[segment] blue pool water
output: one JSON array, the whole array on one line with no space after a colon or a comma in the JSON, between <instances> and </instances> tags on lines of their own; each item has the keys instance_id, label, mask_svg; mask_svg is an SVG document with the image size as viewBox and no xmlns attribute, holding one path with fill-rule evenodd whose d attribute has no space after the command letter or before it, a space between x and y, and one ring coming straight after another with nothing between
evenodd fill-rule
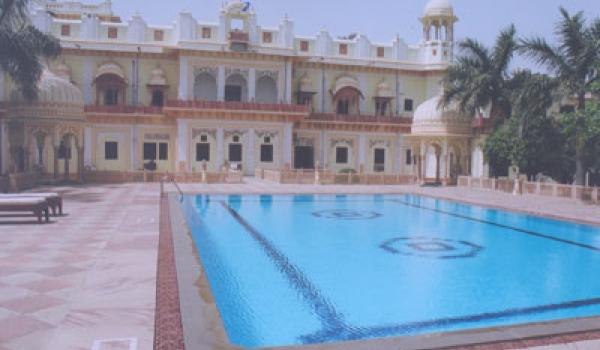
<instances>
[{"instance_id":1,"label":"blue pool water","mask_svg":"<svg viewBox=\"0 0 600 350\"><path fill-rule=\"evenodd\" d=\"M313 195L287 196L233 196L203 195L185 197L183 208L227 333L232 343L249 348L306 344L420 334L600 315L600 228L410 195L342 196Z\"/></svg>"}]
</instances>

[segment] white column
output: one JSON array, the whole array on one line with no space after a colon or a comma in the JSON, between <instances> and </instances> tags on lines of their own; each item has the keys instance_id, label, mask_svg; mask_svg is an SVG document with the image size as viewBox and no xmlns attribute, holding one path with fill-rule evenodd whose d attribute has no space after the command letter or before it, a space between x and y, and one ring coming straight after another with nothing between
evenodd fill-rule
<instances>
[{"instance_id":1,"label":"white column","mask_svg":"<svg viewBox=\"0 0 600 350\"><path fill-rule=\"evenodd\" d=\"M86 126L84 130L84 167L90 167L93 165L92 162L92 131L91 127L87 126Z\"/></svg>"},{"instance_id":2,"label":"white column","mask_svg":"<svg viewBox=\"0 0 600 350\"><path fill-rule=\"evenodd\" d=\"M5 73L0 68L0 102L8 100L8 99L5 95Z\"/></svg>"},{"instance_id":3,"label":"white column","mask_svg":"<svg viewBox=\"0 0 600 350\"><path fill-rule=\"evenodd\" d=\"M95 99L93 86L95 65L94 58L85 56L83 60L82 79L82 93L86 104L95 104Z\"/></svg>"},{"instance_id":4,"label":"white column","mask_svg":"<svg viewBox=\"0 0 600 350\"><path fill-rule=\"evenodd\" d=\"M285 83L286 81L285 90L285 102L289 104L293 103L292 102L292 85L293 81L292 68L292 63L288 62L286 62L285 77L286 75Z\"/></svg>"},{"instance_id":5,"label":"white column","mask_svg":"<svg viewBox=\"0 0 600 350\"><path fill-rule=\"evenodd\" d=\"M439 163L440 169L440 178L444 179L448 177L448 173L449 173L447 168L448 166L448 141L444 139L442 146L442 153L440 157L440 165Z\"/></svg>"},{"instance_id":6,"label":"white column","mask_svg":"<svg viewBox=\"0 0 600 350\"><path fill-rule=\"evenodd\" d=\"M225 99L225 86L226 82L225 71L225 67L223 66L219 66L218 69L217 82L217 86L218 92L217 97L218 101L224 101Z\"/></svg>"},{"instance_id":7,"label":"white column","mask_svg":"<svg viewBox=\"0 0 600 350\"><path fill-rule=\"evenodd\" d=\"M178 147L177 150L177 162L176 166L177 170L182 170L189 171L187 164L188 156L187 151L188 147L188 121L179 119L177 122L177 129L178 133L177 142ZM182 165L185 165L185 169L181 169Z\"/></svg>"},{"instance_id":8,"label":"white column","mask_svg":"<svg viewBox=\"0 0 600 350\"><path fill-rule=\"evenodd\" d=\"M179 64L180 64L178 96L178 99L183 100L190 100L191 98L189 91L189 58L185 56L181 56Z\"/></svg>"},{"instance_id":9,"label":"white column","mask_svg":"<svg viewBox=\"0 0 600 350\"><path fill-rule=\"evenodd\" d=\"M136 167L136 160L135 162L136 156L136 150L134 146L135 142L133 141L136 137L135 133L136 131L134 126L132 126L128 129L130 129L130 141L131 139L130 148L130 171L134 171L138 170Z\"/></svg>"},{"instance_id":10,"label":"white column","mask_svg":"<svg viewBox=\"0 0 600 350\"><path fill-rule=\"evenodd\" d=\"M255 102L256 96L256 70L255 68L251 68L249 69L248 80L248 101L251 102Z\"/></svg>"},{"instance_id":11,"label":"white column","mask_svg":"<svg viewBox=\"0 0 600 350\"><path fill-rule=\"evenodd\" d=\"M322 131L321 134L320 147L321 163L321 167L326 170L328 166L327 161L328 163L328 147L327 143L328 135L327 131Z\"/></svg>"},{"instance_id":12,"label":"white column","mask_svg":"<svg viewBox=\"0 0 600 350\"><path fill-rule=\"evenodd\" d=\"M366 99L368 94L367 93L367 84L366 77L363 73L358 76L358 81L360 90L363 94L365 98L360 98L359 96L359 110L360 108L359 114L372 114L367 111L367 101Z\"/></svg>"},{"instance_id":13,"label":"white column","mask_svg":"<svg viewBox=\"0 0 600 350\"><path fill-rule=\"evenodd\" d=\"M284 125L283 136L283 145L282 149L283 151L282 158L284 167L288 166L291 167L292 155L293 131L293 123L287 123Z\"/></svg>"},{"instance_id":14,"label":"white column","mask_svg":"<svg viewBox=\"0 0 600 350\"><path fill-rule=\"evenodd\" d=\"M405 164L405 160L403 158L405 150L403 147L403 136L400 132L397 135L396 145L395 149L396 149L395 155L393 158L393 164L394 173L397 174L401 174L403 169L403 164Z\"/></svg>"},{"instance_id":15,"label":"white column","mask_svg":"<svg viewBox=\"0 0 600 350\"><path fill-rule=\"evenodd\" d=\"M356 167L360 170L362 166L363 171L366 171L366 147L367 149L366 140L366 135L361 133L359 137L358 148L358 167Z\"/></svg>"},{"instance_id":16,"label":"white column","mask_svg":"<svg viewBox=\"0 0 600 350\"><path fill-rule=\"evenodd\" d=\"M137 170L140 166L138 163L139 158L138 153L139 146L138 148L139 139L138 130L139 132L138 126L134 124L132 127L131 149L131 156L132 170Z\"/></svg>"},{"instance_id":17,"label":"white column","mask_svg":"<svg viewBox=\"0 0 600 350\"><path fill-rule=\"evenodd\" d=\"M2 120L0 120L0 175L8 172L8 156L9 158L8 151L8 134L6 131L7 127L5 122Z\"/></svg>"},{"instance_id":18,"label":"white column","mask_svg":"<svg viewBox=\"0 0 600 350\"><path fill-rule=\"evenodd\" d=\"M253 175L255 166L255 143L256 137L254 129L249 129L246 135L247 145L246 160L245 175Z\"/></svg>"},{"instance_id":19,"label":"white column","mask_svg":"<svg viewBox=\"0 0 600 350\"><path fill-rule=\"evenodd\" d=\"M223 128L218 128L216 134L216 166L219 172L224 162L224 133Z\"/></svg>"}]
</instances>

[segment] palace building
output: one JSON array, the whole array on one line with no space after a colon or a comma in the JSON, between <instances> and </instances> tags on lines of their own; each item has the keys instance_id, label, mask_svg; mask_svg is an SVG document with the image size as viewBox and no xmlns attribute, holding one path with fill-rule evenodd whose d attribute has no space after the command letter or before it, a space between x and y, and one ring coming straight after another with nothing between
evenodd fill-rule
<instances>
[{"instance_id":1,"label":"palace building","mask_svg":"<svg viewBox=\"0 0 600 350\"><path fill-rule=\"evenodd\" d=\"M27 102L19 96L7 75L0 71L0 174L36 174L49 179L83 179L86 173L150 171L180 173L239 171L252 176L256 169L324 169L334 173L347 172L411 176L422 181L454 183L459 175L485 176L487 172L481 147L489 119L463 115L453 107L440 108L441 80L449 64L453 61L454 33L457 16L448 0L429 0L420 19L424 32L416 44L407 44L400 36L388 43L376 43L360 33L337 39L324 29L312 36L296 34L293 20L286 17L275 27L259 25L257 12L247 3L234 0L222 6L216 22L204 22L188 12L181 12L172 24L152 25L136 14L130 20L122 20L112 9L111 1L90 5L78 2L46 1L37 0L31 11L31 20L36 27L59 38L63 49L60 59L49 62L39 83L39 100Z\"/></svg>"}]
</instances>

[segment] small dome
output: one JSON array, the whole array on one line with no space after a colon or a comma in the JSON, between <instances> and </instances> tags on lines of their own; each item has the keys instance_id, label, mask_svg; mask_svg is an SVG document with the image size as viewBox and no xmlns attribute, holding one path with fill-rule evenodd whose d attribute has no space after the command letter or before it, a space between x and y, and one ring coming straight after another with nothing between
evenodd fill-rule
<instances>
[{"instance_id":1,"label":"small dome","mask_svg":"<svg viewBox=\"0 0 600 350\"><path fill-rule=\"evenodd\" d=\"M159 67L157 67L152 71L150 80L149 85L160 86L165 86L167 85L167 81L165 73L163 69Z\"/></svg>"},{"instance_id":2,"label":"small dome","mask_svg":"<svg viewBox=\"0 0 600 350\"><path fill-rule=\"evenodd\" d=\"M38 98L33 102L24 101L20 94L14 93L11 103L11 115L18 117L41 118L78 119L84 120L84 101L82 93L77 87L67 80L53 73L45 68L38 83Z\"/></svg>"},{"instance_id":3,"label":"small dome","mask_svg":"<svg viewBox=\"0 0 600 350\"><path fill-rule=\"evenodd\" d=\"M393 98L394 96L395 98L394 93L389 85L384 80L377 85L376 93L376 97L389 98Z\"/></svg>"},{"instance_id":4,"label":"small dome","mask_svg":"<svg viewBox=\"0 0 600 350\"><path fill-rule=\"evenodd\" d=\"M122 68L116 63L112 62L107 62L98 67L96 74L96 79L104 75L115 75L119 77L124 80L125 80L125 75Z\"/></svg>"},{"instance_id":5,"label":"small dome","mask_svg":"<svg viewBox=\"0 0 600 350\"><path fill-rule=\"evenodd\" d=\"M71 81L71 70L69 66L63 61L56 67L55 72L56 70L56 75L68 81Z\"/></svg>"},{"instance_id":6,"label":"small dome","mask_svg":"<svg viewBox=\"0 0 600 350\"><path fill-rule=\"evenodd\" d=\"M471 118L467 117L459 113L457 103L452 103L446 107L440 107L440 102L443 96L439 95L426 101L418 106L414 114L412 126L412 134L417 135L453 135L458 134L463 135L467 135L471 133Z\"/></svg>"},{"instance_id":7,"label":"small dome","mask_svg":"<svg viewBox=\"0 0 600 350\"><path fill-rule=\"evenodd\" d=\"M425 7L424 12L425 16L453 16L454 14L453 8L449 0L429 0Z\"/></svg>"}]
</instances>

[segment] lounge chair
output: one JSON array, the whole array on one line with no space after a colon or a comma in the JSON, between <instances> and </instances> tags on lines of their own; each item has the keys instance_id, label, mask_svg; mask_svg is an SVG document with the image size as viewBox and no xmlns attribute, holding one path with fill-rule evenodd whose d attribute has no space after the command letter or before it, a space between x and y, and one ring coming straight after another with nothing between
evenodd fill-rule
<instances>
[{"instance_id":1,"label":"lounge chair","mask_svg":"<svg viewBox=\"0 0 600 350\"><path fill-rule=\"evenodd\" d=\"M61 196L57 193L20 193L18 194L0 194L0 199L9 198L43 198L47 201L49 206L52 211L53 216L57 216L57 210L59 215L63 216L63 201Z\"/></svg>"},{"instance_id":2,"label":"lounge chair","mask_svg":"<svg viewBox=\"0 0 600 350\"><path fill-rule=\"evenodd\" d=\"M38 217L38 222L41 223L43 222L43 218L44 216L47 223L49 220L49 208L48 201L44 198L40 197L36 198L35 197L17 198L0 198L0 212L33 212L34 216Z\"/></svg>"}]
</instances>

